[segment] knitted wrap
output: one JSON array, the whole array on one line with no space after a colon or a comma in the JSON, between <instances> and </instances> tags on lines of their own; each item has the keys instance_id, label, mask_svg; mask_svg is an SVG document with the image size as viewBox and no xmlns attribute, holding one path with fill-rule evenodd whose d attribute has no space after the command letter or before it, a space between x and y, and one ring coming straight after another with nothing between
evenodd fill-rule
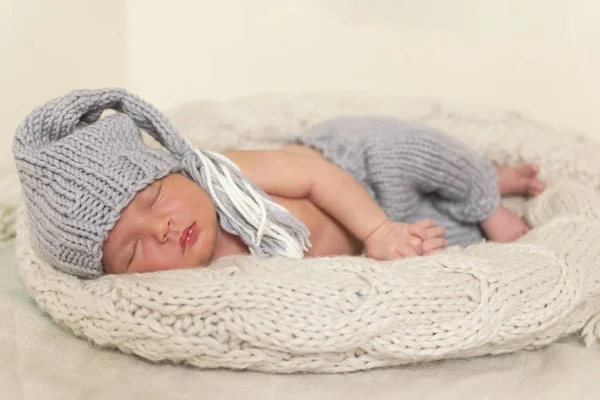
<instances>
[{"instance_id":1,"label":"knitted wrap","mask_svg":"<svg viewBox=\"0 0 600 400\"><path fill-rule=\"evenodd\" d=\"M121 211L139 191L155 180L177 171L183 171L206 191L214 204L222 227L228 232L240 236L254 254L261 256L282 255L293 258L301 258L308 243L308 229L290 213L275 203L261 190L246 179L232 162L217 153L197 149L179 135L169 121L154 107L136 96L119 89L79 90L53 100L35 109L19 126L14 141L13 150L28 212L33 244L45 261L65 272L84 278L94 278L102 275L102 248L108 234L118 219ZM145 129L165 149L152 149L143 142L140 129ZM113 109L120 113L99 119L106 109Z\"/></svg>"},{"instance_id":2,"label":"knitted wrap","mask_svg":"<svg viewBox=\"0 0 600 400\"><path fill-rule=\"evenodd\" d=\"M221 259L208 268L130 275L107 275L98 280L84 281L53 270L29 248L26 224L20 223L18 242L22 273L27 288L39 305L60 324L100 346L115 348L151 361L169 361L201 368L233 368L283 373L296 372L343 372L451 358L503 353L544 346L568 334L581 333L589 344L600 338L600 247L596 244L600 233L600 210L582 201L587 192L580 184L555 187L541 198L530 215L542 224L516 244L483 243L461 250L451 249L430 257L383 262L360 257L317 258L301 260L279 258L233 257ZM567 215L574 204L580 212L587 208L588 216ZM594 194L585 200L599 200Z\"/></svg>"}]
</instances>

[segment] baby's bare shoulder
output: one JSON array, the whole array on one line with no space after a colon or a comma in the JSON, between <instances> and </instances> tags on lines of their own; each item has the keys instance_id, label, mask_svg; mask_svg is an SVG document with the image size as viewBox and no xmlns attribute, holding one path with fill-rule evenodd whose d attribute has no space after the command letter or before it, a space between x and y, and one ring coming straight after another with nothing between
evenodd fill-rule
<instances>
[{"instance_id":1,"label":"baby's bare shoulder","mask_svg":"<svg viewBox=\"0 0 600 400\"><path fill-rule=\"evenodd\" d=\"M296 162L297 155L283 151L279 149L275 149L273 150L232 150L223 152L222 154L234 163L244 172L248 170L252 171L257 170L261 172L269 172L264 170L279 165L279 166L289 164Z\"/></svg>"},{"instance_id":2,"label":"baby's bare shoulder","mask_svg":"<svg viewBox=\"0 0 600 400\"><path fill-rule=\"evenodd\" d=\"M291 197L301 196L307 193L315 177L321 174L326 162L320 155L315 156L312 150L305 151L301 146L287 146L280 149L272 150L235 150L221 153L236 164L249 179L268 193Z\"/></svg>"},{"instance_id":3,"label":"baby's bare shoulder","mask_svg":"<svg viewBox=\"0 0 600 400\"><path fill-rule=\"evenodd\" d=\"M245 172L247 170L257 170L266 173L275 168L284 167L287 169L301 168L306 166L315 162L324 161L325 159L317 150L300 145L287 145L278 149L266 150L232 150L221 153L233 162Z\"/></svg>"}]
</instances>

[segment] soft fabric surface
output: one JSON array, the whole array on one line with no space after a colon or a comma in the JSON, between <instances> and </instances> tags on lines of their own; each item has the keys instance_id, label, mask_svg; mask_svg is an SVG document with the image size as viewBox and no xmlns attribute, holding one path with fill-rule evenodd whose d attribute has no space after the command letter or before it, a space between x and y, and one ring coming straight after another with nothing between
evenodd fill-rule
<instances>
[{"instance_id":1,"label":"soft fabric surface","mask_svg":"<svg viewBox=\"0 0 600 400\"><path fill-rule=\"evenodd\" d=\"M167 364L154 364L114 351L98 349L86 341L74 337L71 332L61 328L39 310L26 292L18 273L14 243L0 245L0 257L3 275L0 284L0 381L3 400L57 400L108 399L182 400L203 398L217 400L248 399L267 400L328 399L332 400L397 399L497 400L516 399L576 400L597 399L599 393L600 347L585 348L576 340L563 341L537 351L521 351L507 355L440 362L385 369L377 369L349 374L300 374L280 375L246 372L200 370Z\"/></svg>"},{"instance_id":2,"label":"soft fabric surface","mask_svg":"<svg viewBox=\"0 0 600 400\"><path fill-rule=\"evenodd\" d=\"M376 111L426 122L464 140L493 159L506 161L513 155L540 162L555 189L525 207L527 218L539 228L516 244L501 245L491 244L476 245L464 252L451 251L432 257L384 263L358 258L319 259L299 261L237 257L221 261L212 268L147 275L106 277L93 281L82 281L57 271L41 262L31 251L25 223L20 223L19 252L22 273L31 296L59 323L98 344L113 347L156 361L170 360L204 368L225 367L280 372L310 371L343 372L412 362L498 353L542 346L568 334L582 331L589 343L595 342L600 282L600 248L594 243L600 232L597 192L582 187L581 182L597 188L600 163L592 158L586 160L581 150L599 150L597 145L578 136L552 131L511 114L479 115L479 119L465 119L434 104L421 104L422 108L403 109L403 105L389 101L385 109L377 101L315 98L297 98L288 102L266 98L232 103L206 114L191 106L175 115L175 122L202 147L222 148L232 138L247 145L275 144L318 120L341 114L368 114ZM185 115L205 115L205 120L186 119ZM201 132L219 134L217 143ZM572 179L558 186L560 176ZM194 123L195 131L185 129L187 123Z\"/></svg>"}]
</instances>

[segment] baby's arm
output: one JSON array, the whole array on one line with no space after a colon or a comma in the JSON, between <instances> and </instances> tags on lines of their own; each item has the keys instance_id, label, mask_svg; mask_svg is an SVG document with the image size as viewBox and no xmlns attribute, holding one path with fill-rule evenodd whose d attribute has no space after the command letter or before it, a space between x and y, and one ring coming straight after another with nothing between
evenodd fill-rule
<instances>
[{"instance_id":1,"label":"baby's arm","mask_svg":"<svg viewBox=\"0 0 600 400\"><path fill-rule=\"evenodd\" d=\"M351 233L365 244L368 255L373 258L388 259L424 254L445 246L445 240L441 237L444 232L443 228L435 227L432 221L425 220L415 224L394 223L390 221L385 213L374 200L355 179L343 170L323 159L302 156L297 154L281 151L237 151L224 154L238 165L247 177L266 192L273 195L289 198L307 198L339 222Z\"/></svg>"}]
</instances>

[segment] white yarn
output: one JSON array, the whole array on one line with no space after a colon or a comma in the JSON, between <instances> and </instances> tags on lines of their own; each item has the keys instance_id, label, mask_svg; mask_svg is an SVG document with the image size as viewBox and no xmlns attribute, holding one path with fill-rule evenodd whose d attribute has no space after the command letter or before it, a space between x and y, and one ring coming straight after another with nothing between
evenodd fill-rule
<instances>
[{"instance_id":1,"label":"white yarn","mask_svg":"<svg viewBox=\"0 0 600 400\"><path fill-rule=\"evenodd\" d=\"M230 368L280 372L342 372L441 359L496 354L543 346L572 333L582 334L588 344L599 339L600 331L600 215L598 192L584 186L598 187L600 180L600 159L583 155L600 153L600 146L595 142L540 127L512 114L461 116L458 112L434 103L410 115L452 133L499 162L521 158L539 161L551 186L542 196L519 207L536 228L517 243L505 244L485 243L464 249L450 249L433 256L384 263L360 257L345 257L297 260L238 257L223 258L209 268L137 275L107 276L87 282L59 272L39 260L30 247L25 215L19 217L18 246L21 273L28 290L39 306L60 324L100 346L108 346L153 361L170 361L200 368ZM339 101L299 97L289 102L290 110L280 108L284 102L248 98L248 103L238 103L226 114L238 119L224 120L217 115L204 116L203 125L191 124L202 134L215 131L227 144L247 134L272 134L263 141L296 133L308 123L336 114L370 112L379 104L344 99ZM387 100L379 112L403 116L389 111L395 104ZM264 116L264 126L258 125L254 115ZM185 135L184 123L175 119L175 123Z\"/></svg>"},{"instance_id":2,"label":"white yarn","mask_svg":"<svg viewBox=\"0 0 600 400\"><path fill-rule=\"evenodd\" d=\"M256 248L260 247L263 236L267 234L275 238L282 248L278 253L282 256L297 259L303 258L307 243L301 243L282 227L269 219L267 211L267 205L284 210L280 205L262 196L250 185L244 182L245 191L240 188L228 169L219 170L211 160L194 146L186 139L188 143L200 160L207 185L207 189L223 213L238 226L252 239L252 243ZM234 206L254 229L245 229L246 223L236 218L220 200L217 195L212 180L214 176L217 180ZM223 162L239 172L239 167L229 159L218 153L207 151L212 156ZM255 254L254 248L250 247L251 254Z\"/></svg>"}]
</instances>

